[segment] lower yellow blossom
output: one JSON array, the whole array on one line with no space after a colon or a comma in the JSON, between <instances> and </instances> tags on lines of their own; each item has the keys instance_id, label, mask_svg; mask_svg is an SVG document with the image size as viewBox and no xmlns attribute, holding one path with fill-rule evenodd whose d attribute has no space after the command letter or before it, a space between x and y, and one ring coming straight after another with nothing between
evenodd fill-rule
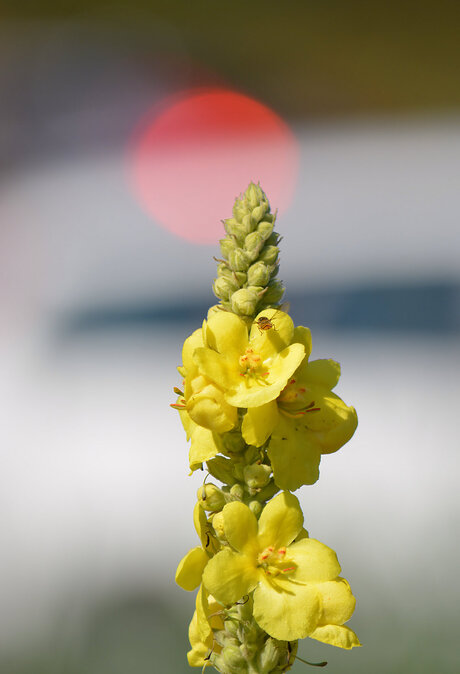
<instances>
[{"instance_id":1,"label":"lower yellow blossom","mask_svg":"<svg viewBox=\"0 0 460 674\"><path fill-rule=\"evenodd\" d=\"M297 498L288 492L284 492L271 500L265 507L258 521L249 508L241 502L227 503L222 512L226 539L230 545L216 554L207 564L203 574L203 582L207 590L223 605L231 605L253 590L254 618L261 628L276 639L290 641L312 635L334 645L347 648L360 644L355 634L347 646L344 640L340 641L333 628L342 626L352 615L356 603L347 582L339 577L340 569L336 555L331 549L318 541L304 537L296 541L297 536L303 531L303 515ZM329 632L320 629L325 627L329 628Z\"/></svg>"}]
</instances>

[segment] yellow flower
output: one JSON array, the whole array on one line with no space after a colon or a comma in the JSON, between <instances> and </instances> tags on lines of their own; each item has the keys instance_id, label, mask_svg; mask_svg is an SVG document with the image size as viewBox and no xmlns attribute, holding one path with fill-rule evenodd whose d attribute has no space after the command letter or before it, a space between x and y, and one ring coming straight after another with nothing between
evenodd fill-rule
<instances>
[{"instance_id":1,"label":"yellow flower","mask_svg":"<svg viewBox=\"0 0 460 674\"><path fill-rule=\"evenodd\" d=\"M207 345L195 348L193 358L200 373L210 380L223 391L225 400L234 407L250 408L264 405L277 397L303 359L305 351L301 343L291 344L294 334L294 326L290 317L285 313L275 310L265 310L253 322L249 336L245 321L234 314L223 311L210 317L205 329ZM265 330L261 329L258 324L261 316L269 320L276 314L276 326Z\"/></svg>"},{"instance_id":2,"label":"yellow flower","mask_svg":"<svg viewBox=\"0 0 460 674\"><path fill-rule=\"evenodd\" d=\"M318 479L321 454L334 453L351 438L357 426L357 417L355 409L346 405L332 390L338 382L340 375L340 365L332 360L307 361L311 351L311 336L308 328L296 327L293 338L304 345L306 355L302 363L277 398L260 407L248 409L242 424L242 434L248 444L260 446L270 437L268 453L273 469L275 482L282 489L295 490L304 484L313 484Z\"/></svg>"},{"instance_id":3,"label":"yellow flower","mask_svg":"<svg viewBox=\"0 0 460 674\"><path fill-rule=\"evenodd\" d=\"M205 568L210 558L220 547L212 529L209 524L205 513L198 502L194 507L193 517L195 529L201 541L201 546L194 547L184 556L177 567L175 579L177 584L185 590L191 591L200 585L204 568Z\"/></svg>"},{"instance_id":4,"label":"yellow flower","mask_svg":"<svg viewBox=\"0 0 460 674\"><path fill-rule=\"evenodd\" d=\"M233 428L237 421L237 410L226 401L222 390L209 379L199 372L193 358L195 349L204 345L203 336L204 329L197 329L184 342L182 353L183 365L177 369L184 378L184 392L173 405L182 412L186 412L192 421L197 425L217 433L223 433ZM184 422L184 417L180 415L185 427L188 422Z\"/></svg>"},{"instance_id":5,"label":"yellow flower","mask_svg":"<svg viewBox=\"0 0 460 674\"><path fill-rule=\"evenodd\" d=\"M253 590L254 617L259 626L275 639L290 641L310 636L347 649L360 644L355 635L347 641L337 636L337 629L350 618L354 610L355 600L347 582L339 577L340 569L335 552L315 539L306 538L303 529L303 515L297 498L288 492L283 492L270 501L265 507L258 521L249 508L241 502L228 503L222 511L224 523L225 536L229 545L216 554L207 564L203 574L203 583L208 591L223 605L231 605Z\"/></svg>"},{"instance_id":6,"label":"yellow flower","mask_svg":"<svg viewBox=\"0 0 460 674\"><path fill-rule=\"evenodd\" d=\"M222 648L214 641L213 630L220 630L224 629L223 619L219 613L222 609L221 605L217 603L213 597L201 586L196 599L196 608L189 627L189 640L192 648L187 654L188 664L193 667L202 667L207 664L212 664L204 658L208 658L211 652L218 654Z\"/></svg>"}]
</instances>

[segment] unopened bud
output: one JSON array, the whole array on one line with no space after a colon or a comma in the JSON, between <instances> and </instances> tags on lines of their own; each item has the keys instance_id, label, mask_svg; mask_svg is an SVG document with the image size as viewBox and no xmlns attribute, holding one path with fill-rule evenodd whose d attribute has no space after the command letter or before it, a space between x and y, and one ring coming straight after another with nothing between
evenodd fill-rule
<instances>
[{"instance_id":1,"label":"unopened bud","mask_svg":"<svg viewBox=\"0 0 460 674\"><path fill-rule=\"evenodd\" d=\"M258 261L249 268L247 276L248 281L249 285L257 286L261 286L263 287L267 285L270 279L270 269L264 262Z\"/></svg>"},{"instance_id":2,"label":"unopened bud","mask_svg":"<svg viewBox=\"0 0 460 674\"><path fill-rule=\"evenodd\" d=\"M213 287L213 291L216 296L220 299L229 300L231 296L239 287L235 281L235 280L230 277L225 277L221 276L214 280Z\"/></svg>"},{"instance_id":3,"label":"unopened bud","mask_svg":"<svg viewBox=\"0 0 460 674\"><path fill-rule=\"evenodd\" d=\"M254 500L249 503L249 507L251 511L256 517L257 518L259 517L261 513L263 508L261 502L257 501Z\"/></svg>"},{"instance_id":4,"label":"unopened bud","mask_svg":"<svg viewBox=\"0 0 460 674\"><path fill-rule=\"evenodd\" d=\"M247 254L252 261L255 261L258 257L264 242L262 235L258 231L254 231L246 236L244 244L245 250Z\"/></svg>"},{"instance_id":5,"label":"unopened bud","mask_svg":"<svg viewBox=\"0 0 460 674\"><path fill-rule=\"evenodd\" d=\"M244 490L243 486L239 484L236 484L232 486L230 490L230 494L234 497L234 500L242 500L244 496Z\"/></svg>"},{"instance_id":6,"label":"unopened bud","mask_svg":"<svg viewBox=\"0 0 460 674\"><path fill-rule=\"evenodd\" d=\"M236 249L237 245L236 241L232 238L227 237L220 240L220 247L222 255L227 260L230 253L230 252Z\"/></svg>"},{"instance_id":7,"label":"unopened bud","mask_svg":"<svg viewBox=\"0 0 460 674\"><path fill-rule=\"evenodd\" d=\"M239 315L246 316L253 316L256 312L256 307L259 300L258 294L250 289L243 288L233 293L231 300L233 312Z\"/></svg>"},{"instance_id":8,"label":"unopened bud","mask_svg":"<svg viewBox=\"0 0 460 674\"><path fill-rule=\"evenodd\" d=\"M229 645L224 647L221 653L222 658L225 664L229 667L231 672L238 672L238 674L245 674L248 670L246 661L239 647L235 645Z\"/></svg>"},{"instance_id":9,"label":"unopened bud","mask_svg":"<svg viewBox=\"0 0 460 674\"><path fill-rule=\"evenodd\" d=\"M244 479L249 488L255 489L259 489L265 487L268 483L270 479L271 470L271 466L263 464L254 464L244 467Z\"/></svg>"},{"instance_id":10,"label":"unopened bud","mask_svg":"<svg viewBox=\"0 0 460 674\"><path fill-rule=\"evenodd\" d=\"M211 483L202 485L197 491L197 495L198 501L203 509L207 511L220 511L227 502L227 499L224 492L215 485Z\"/></svg>"},{"instance_id":11,"label":"unopened bud","mask_svg":"<svg viewBox=\"0 0 460 674\"><path fill-rule=\"evenodd\" d=\"M228 619L224 621L225 630L226 632L233 636L233 637L238 638L239 634L239 621L232 619Z\"/></svg>"},{"instance_id":12,"label":"unopened bud","mask_svg":"<svg viewBox=\"0 0 460 674\"><path fill-rule=\"evenodd\" d=\"M266 245L260 253L258 258L269 265L274 265L277 260L279 252L278 247L274 245Z\"/></svg>"},{"instance_id":13,"label":"unopened bud","mask_svg":"<svg viewBox=\"0 0 460 674\"><path fill-rule=\"evenodd\" d=\"M279 647L284 642L280 642L269 636L258 656L258 665L259 663L258 671L261 674L269 674L278 665L283 649Z\"/></svg>"},{"instance_id":14,"label":"unopened bud","mask_svg":"<svg viewBox=\"0 0 460 674\"><path fill-rule=\"evenodd\" d=\"M235 237L237 243L241 245L242 244L247 233L241 223L234 218L224 220L224 227L226 231L229 236Z\"/></svg>"},{"instance_id":15,"label":"unopened bud","mask_svg":"<svg viewBox=\"0 0 460 674\"><path fill-rule=\"evenodd\" d=\"M240 248L236 248L235 250L230 251L229 256L229 264L232 270L246 272L250 265L250 260L248 255L245 251Z\"/></svg>"},{"instance_id":16,"label":"unopened bud","mask_svg":"<svg viewBox=\"0 0 460 674\"><path fill-rule=\"evenodd\" d=\"M260 202L265 196L262 189L257 185L255 183L251 182L246 190L244 194L250 208L253 209L258 206L259 206Z\"/></svg>"},{"instance_id":17,"label":"unopened bud","mask_svg":"<svg viewBox=\"0 0 460 674\"><path fill-rule=\"evenodd\" d=\"M253 221L257 224L260 222L267 212L269 207L267 202L262 202L264 203L261 203L252 210L251 217Z\"/></svg>"},{"instance_id":18,"label":"unopened bud","mask_svg":"<svg viewBox=\"0 0 460 674\"><path fill-rule=\"evenodd\" d=\"M273 231L273 223L272 223L265 220L259 222L257 229L258 232L261 236L264 241L266 241L271 235Z\"/></svg>"}]
</instances>

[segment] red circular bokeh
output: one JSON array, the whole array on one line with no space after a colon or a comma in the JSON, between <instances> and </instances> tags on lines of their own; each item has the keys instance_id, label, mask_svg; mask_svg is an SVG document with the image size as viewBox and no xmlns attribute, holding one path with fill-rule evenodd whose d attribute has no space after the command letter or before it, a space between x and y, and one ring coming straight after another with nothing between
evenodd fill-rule
<instances>
[{"instance_id":1,"label":"red circular bokeh","mask_svg":"<svg viewBox=\"0 0 460 674\"><path fill-rule=\"evenodd\" d=\"M273 209L285 210L292 198L298 170L298 146L294 136L284 121L271 110L257 101L239 93L221 89L188 91L153 112L141 127L132 148L131 163L134 190L142 206L159 224L182 238L198 243L213 243L224 234L222 219L230 216L234 198L245 190L250 181L259 182L269 197Z\"/></svg>"}]
</instances>

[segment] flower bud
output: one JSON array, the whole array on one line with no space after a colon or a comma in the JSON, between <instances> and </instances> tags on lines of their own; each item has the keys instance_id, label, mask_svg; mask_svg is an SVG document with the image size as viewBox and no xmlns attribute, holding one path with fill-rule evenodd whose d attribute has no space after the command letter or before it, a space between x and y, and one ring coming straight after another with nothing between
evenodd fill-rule
<instances>
[{"instance_id":1,"label":"flower bud","mask_svg":"<svg viewBox=\"0 0 460 674\"><path fill-rule=\"evenodd\" d=\"M233 208L233 214L234 218L238 223L242 223L244 216L248 214L249 210L244 200L240 199L236 199Z\"/></svg>"},{"instance_id":2,"label":"flower bud","mask_svg":"<svg viewBox=\"0 0 460 674\"><path fill-rule=\"evenodd\" d=\"M239 484L236 484L232 486L230 490L230 494L234 497L234 500L242 500L244 496L244 490L243 486Z\"/></svg>"},{"instance_id":3,"label":"flower bud","mask_svg":"<svg viewBox=\"0 0 460 674\"><path fill-rule=\"evenodd\" d=\"M225 631L231 635L236 638L239 638L239 622L236 620L232 619L228 619L224 621Z\"/></svg>"},{"instance_id":4,"label":"flower bud","mask_svg":"<svg viewBox=\"0 0 460 674\"><path fill-rule=\"evenodd\" d=\"M271 265L275 264L277 260L279 252L277 246L273 245L266 245L259 255L259 259L266 263L266 264Z\"/></svg>"},{"instance_id":5,"label":"flower bud","mask_svg":"<svg viewBox=\"0 0 460 674\"><path fill-rule=\"evenodd\" d=\"M238 247L236 241L232 238L227 237L220 240L219 242L222 255L227 260L230 252L234 250Z\"/></svg>"},{"instance_id":6,"label":"flower bud","mask_svg":"<svg viewBox=\"0 0 460 674\"><path fill-rule=\"evenodd\" d=\"M197 494L198 501L203 509L207 511L220 511L227 502L227 499L224 492L215 485L211 483L209 484L205 484L199 487Z\"/></svg>"},{"instance_id":7,"label":"flower bud","mask_svg":"<svg viewBox=\"0 0 460 674\"><path fill-rule=\"evenodd\" d=\"M261 513L263 508L261 502L257 501L254 500L249 503L249 507L251 511L256 517L257 518L259 517Z\"/></svg>"},{"instance_id":8,"label":"flower bud","mask_svg":"<svg viewBox=\"0 0 460 674\"><path fill-rule=\"evenodd\" d=\"M245 272L249 268L250 264L250 259L248 255L244 250L240 248L236 248L235 250L230 251L229 256L229 264L232 270L236 271Z\"/></svg>"},{"instance_id":9,"label":"flower bud","mask_svg":"<svg viewBox=\"0 0 460 674\"><path fill-rule=\"evenodd\" d=\"M271 471L271 466L256 463L245 467L244 470L244 478L246 485L252 489L259 489L264 487L269 483Z\"/></svg>"},{"instance_id":10,"label":"flower bud","mask_svg":"<svg viewBox=\"0 0 460 674\"><path fill-rule=\"evenodd\" d=\"M231 672L238 672L238 674L244 674L248 671L247 667L247 663L239 647L235 645L229 645L224 647L221 653L221 656L225 664L229 668Z\"/></svg>"},{"instance_id":11,"label":"flower bud","mask_svg":"<svg viewBox=\"0 0 460 674\"><path fill-rule=\"evenodd\" d=\"M257 671L261 674L269 674L277 666L280 661L280 656L284 654L286 655L285 660L287 660L287 653L286 642L281 642L270 637L269 637L265 643L257 658L259 667Z\"/></svg>"},{"instance_id":12,"label":"flower bud","mask_svg":"<svg viewBox=\"0 0 460 674\"><path fill-rule=\"evenodd\" d=\"M274 305L278 304L281 300L284 294L285 290L281 282L277 281L271 281L267 287L267 289L263 297L264 304L267 306L270 305Z\"/></svg>"},{"instance_id":13,"label":"flower bud","mask_svg":"<svg viewBox=\"0 0 460 674\"><path fill-rule=\"evenodd\" d=\"M264 203L261 203L253 209L251 213L251 217L254 223L257 224L260 222L267 212L269 207L267 202L262 202Z\"/></svg>"},{"instance_id":14,"label":"flower bud","mask_svg":"<svg viewBox=\"0 0 460 674\"><path fill-rule=\"evenodd\" d=\"M265 195L263 191L260 186L255 184L256 183L251 182L245 192L244 195L250 208L253 209L259 205L261 200L265 198L266 199Z\"/></svg>"},{"instance_id":15,"label":"flower bud","mask_svg":"<svg viewBox=\"0 0 460 674\"><path fill-rule=\"evenodd\" d=\"M224 226L225 230L229 236L235 237L237 243L240 245L242 244L247 233L243 225L234 218L231 218L224 220Z\"/></svg>"},{"instance_id":16,"label":"flower bud","mask_svg":"<svg viewBox=\"0 0 460 674\"><path fill-rule=\"evenodd\" d=\"M258 258L259 254L264 242L262 235L256 231L251 233L246 236L244 245L247 254L250 259L254 261Z\"/></svg>"},{"instance_id":17,"label":"flower bud","mask_svg":"<svg viewBox=\"0 0 460 674\"><path fill-rule=\"evenodd\" d=\"M265 220L259 222L257 229L258 232L261 236L264 241L266 241L271 235L273 231L273 223L272 223Z\"/></svg>"},{"instance_id":18,"label":"flower bud","mask_svg":"<svg viewBox=\"0 0 460 674\"><path fill-rule=\"evenodd\" d=\"M261 286L263 287L267 285L270 279L270 270L265 263L259 261L255 263L250 267L248 271L247 278L249 285L257 286Z\"/></svg>"},{"instance_id":19,"label":"flower bud","mask_svg":"<svg viewBox=\"0 0 460 674\"><path fill-rule=\"evenodd\" d=\"M253 316L256 312L256 307L259 300L258 294L251 290L246 288L239 289L232 296L231 300L233 312L239 315L248 316Z\"/></svg>"},{"instance_id":20,"label":"flower bud","mask_svg":"<svg viewBox=\"0 0 460 674\"><path fill-rule=\"evenodd\" d=\"M221 276L214 280L213 287L213 291L216 296L220 299L229 300L234 292L240 287L237 284L234 279L225 276Z\"/></svg>"}]
</instances>

